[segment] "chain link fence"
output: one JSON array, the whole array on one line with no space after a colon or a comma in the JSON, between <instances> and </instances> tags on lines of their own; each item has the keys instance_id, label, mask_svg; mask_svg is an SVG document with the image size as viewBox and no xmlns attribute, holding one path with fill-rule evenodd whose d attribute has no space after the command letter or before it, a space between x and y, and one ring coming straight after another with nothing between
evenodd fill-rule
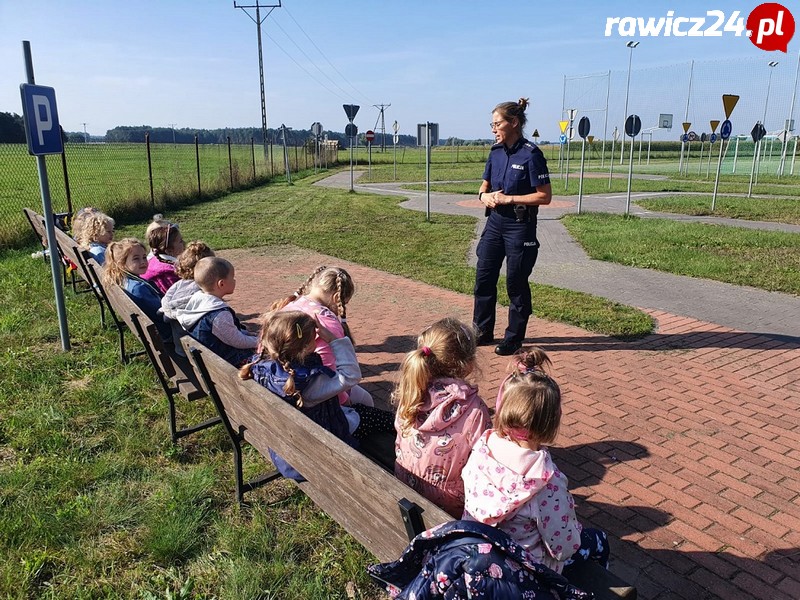
<instances>
[{"instance_id":1,"label":"chain link fence","mask_svg":"<svg viewBox=\"0 0 800 600\"><path fill-rule=\"evenodd\" d=\"M150 143L148 138L143 143L135 144L66 144L62 155L47 155L46 162L53 209L54 213L71 213L84 206L96 207L115 217L126 215L147 215L197 199L265 183L285 176L287 165L291 172L334 166L337 162L337 150L331 146L309 144L293 147L271 146L267 148L253 144L188 144ZM41 197L36 161L28 152L26 144L0 144L0 248L19 247L31 241L30 228L22 212L25 206L41 212Z\"/></svg>"}]
</instances>

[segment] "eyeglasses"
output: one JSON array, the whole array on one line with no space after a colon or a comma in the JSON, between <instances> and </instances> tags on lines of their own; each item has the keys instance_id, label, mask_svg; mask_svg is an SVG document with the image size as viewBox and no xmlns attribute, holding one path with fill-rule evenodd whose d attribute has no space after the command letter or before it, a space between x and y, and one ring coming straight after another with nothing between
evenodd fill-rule
<instances>
[{"instance_id":1,"label":"eyeglasses","mask_svg":"<svg viewBox=\"0 0 800 600\"><path fill-rule=\"evenodd\" d=\"M502 120L490 123L490 129L495 130L493 129L498 129L506 120L504 119Z\"/></svg>"}]
</instances>

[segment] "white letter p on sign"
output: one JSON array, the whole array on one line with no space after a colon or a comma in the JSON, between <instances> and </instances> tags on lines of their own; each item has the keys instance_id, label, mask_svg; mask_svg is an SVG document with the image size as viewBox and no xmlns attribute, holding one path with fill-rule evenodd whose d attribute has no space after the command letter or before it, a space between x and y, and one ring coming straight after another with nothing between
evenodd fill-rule
<instances>
[{"instance_id":1,"label":"white letter p on sign","mask_svg":"<svg viewBox=\"0 0 800 600\"><path fill-rule=\"evenodd\" d=\"M43 95L32 94L32 101L35 115L34 115L39 144L44 146L44 132L52 130L53 124L51 114L51 109L49 99Z\"/></svg>"}]
</instances>

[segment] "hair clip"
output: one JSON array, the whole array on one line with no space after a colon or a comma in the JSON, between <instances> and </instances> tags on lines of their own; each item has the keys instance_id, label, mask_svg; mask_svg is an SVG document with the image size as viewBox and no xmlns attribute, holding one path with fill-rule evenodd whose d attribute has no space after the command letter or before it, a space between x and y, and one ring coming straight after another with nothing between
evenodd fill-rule
<instances>
[{"instance_id":1,"label":"hair clip","mask_svg":"<svg viewBox=\"0 0 800 600\"><path fill-rule=\"evenodd\" d=\"M303 335L302 328L300 324L298 323L296 323L296 330L298 339L302 339Z\"/></svg>"},{"instance_id":2,"label":"hair clip","mask_svg":"<svg viewBox=\"0 0 800 600\"><path fill-rule=\"evenodd\" d=\"M421 353L422 353L424 357L426 357L430 356L432 352L431 351L430 347L426 346L423 346L421 349Z\"/></svg>"}]
</instances>

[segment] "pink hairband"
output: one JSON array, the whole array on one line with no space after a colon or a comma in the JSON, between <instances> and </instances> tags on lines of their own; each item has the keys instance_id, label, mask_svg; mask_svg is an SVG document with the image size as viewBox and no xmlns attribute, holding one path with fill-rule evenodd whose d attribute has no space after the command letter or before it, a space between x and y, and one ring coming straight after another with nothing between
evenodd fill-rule
<instances>
[{"instance_id":1,"label":"pink hairband","mask_svg":"<svg viewBox=\"0 0 800 600\"><path fill-rule=\"evenodd\" d=\"M432 352L431 351L430 347L426 346L423 346L421 349L421 353L426 357L430 356Z\"/></svg>"},{"instance_id":2,"label":"pink hairband","mask_svg":"<svg viewBox=\"0 0 800 600\"><path fill-rule=\"evenodd\" d=\"M534 372L542 372L538 367L530 368L523 363L517 363L516 368L518 369L508 374L502 382L499 388L495 405L495 413L498 413L503 401L503 397L504 387L511 378L517 374L525 375Z\"/></svg>"}]
</instances>

